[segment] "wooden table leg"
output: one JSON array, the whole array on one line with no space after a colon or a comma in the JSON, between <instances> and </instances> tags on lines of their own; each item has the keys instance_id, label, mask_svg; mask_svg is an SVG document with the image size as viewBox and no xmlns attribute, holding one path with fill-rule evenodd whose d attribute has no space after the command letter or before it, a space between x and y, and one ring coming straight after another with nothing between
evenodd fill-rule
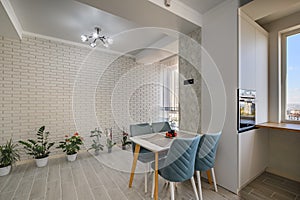
<instances>
[{"instance_id":1,"label":"wooden table leg","mask_svg":"<svg viewBox=\"0 0 300 200\"><path fill-rule=\"evenodd\" d=\"M206 172L209 184L212 185L213 184L210 170L207 170Z\"/></svg>"},{"instance_id":2,"label":"wooden table leg","mask_svg":"<svg viewBox=\"0 0 300 200\"><path fill-rule=\"evenodd\" d=\"M131 172L129 183L129 188L133 187L132 186L134 175L136 167L137 162L140 149L140 145L136 144L135 147L134 157L133 160Z\"/></svg>"},{"instance_id":3,"label":"wooden table leg","mask_svg":"<svg viewBox=\"0 0 300 200\"><path fill-rule=\"evenodd\" d=\"M158 200L158 152L155 152L155 186L154 199L157 200Z\"/></svg>"}]
</instances>

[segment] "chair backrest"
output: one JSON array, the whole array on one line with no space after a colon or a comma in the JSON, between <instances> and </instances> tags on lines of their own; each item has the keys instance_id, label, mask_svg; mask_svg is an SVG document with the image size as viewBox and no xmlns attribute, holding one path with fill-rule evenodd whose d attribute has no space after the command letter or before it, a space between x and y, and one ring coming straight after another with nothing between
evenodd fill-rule
<instances>
[{"instance_id":1,"label":"chair backrest","mask_svg":"<svg viewBox=\"0 0 300 200\"><path fill-rule=\"evenodd\" d=\"M194 170L194 166L196 153L200 140L201 136L197 136L193 138L181 138L175 139L172 143L166 158L163 166L160 170L160 175L166 179L167 180L173 182L181 182L189 179L193 176Z\"/></svg>"},{"instance_id":2,"label":"chair backrest","mask_svg":"<svg viewBox=\"0 0 300 200\"><path fill-rule=\"evenodd\" d=\"M152 133L152 129L149 123L142 123L144 124L140 124L130 125L130 135L131 137L141 135Z\"/></svg>"},{"instance_id":3,"label":"chair backrest","mask_svg":"<svg viewBox=\"0 0 300 200\"><path fill-rule=\"evenodd\" d=\"M152 129L149 123L144 123L140 124L130 125L130 135L131 137L136 136L147 134L148 134L152 133ZM153 160L151 157L152 155L148 152L150 151L141 153L142 148L143 149L141 146L140 153L138 159L144 162L145 162L152 159ZM132 152L136 151L135 150L135 145L136 145L133 141L132 144Z\"/></svg>"},{"instance_id":4,"label":"chair backrest","mask_svg":"<svg viewBox=\"0 0 300 200\"><path fill-rule=\"evenodd\" d=\"M153 133L162 132L166 132L171 131L171 128L168 122L154 122L156 123L152 123L152 127Z\"/></svg>"},{"instance_id":5,"label":"chair backrest","mask_svg":"<svg viewBox=\"0 0 300 200\"><path fill-rule=\"evenodd\" d=\"M221 132L217 133L205 134L201 139L197 152L195 164L195 170L200 171L206 171L214 167L215 163L215 160L217 149L221 134Z\"/></svg>"}]
</instances>

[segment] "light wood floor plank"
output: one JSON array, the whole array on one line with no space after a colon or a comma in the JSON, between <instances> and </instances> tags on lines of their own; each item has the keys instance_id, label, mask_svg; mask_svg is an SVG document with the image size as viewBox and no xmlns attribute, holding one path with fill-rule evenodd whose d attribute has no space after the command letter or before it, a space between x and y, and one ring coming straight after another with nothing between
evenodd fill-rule
<instances>
[{"instance_id":1,"label":"light wood floor plank","mask_svg":"<svg viewBox=\"0 0 300 200\"><path fill-rule=\"evenodd\" d=\"M83 185L76 187L77 194L78 196L78 200L94 200L93 193L92 195L90 188L88 187L90 186L86 184L84 185Z\"/></svg>"},{"instance_id":2,"label":"light wood floor plank","mask_svg":"<svg viewBox=\"0 0 300 200\"><path fill-rule=\"evenodd\" d=\"M15 193L15 194L14 198L25 197L25 196L28 197L30 193L31 187L33 183L34 179L30 177L25 177L25 178L23 177Z\"/></svg>"},{"instance_id":3,"label":"light wood floor plank","mask_svg":"<svg viewBox=\"0 0 300 200\"><path fill-rule=\"evenodd\" d=\"M111 200L107 193L107 192L104 187L105 186L101 186L101 185L97 187L92 189L93 194L95 198L95 200Z\"/></svg>"},{"instance_id":4,"label":"light wood floor plank","mask_svg":"<svg viewBox=\"0 0 300 200\"><path fill-rule=\"evenodd\" d=\"M62 189L62 199L65 200L76 200L77 198L77 196L74 184L73 182L63 182L61 183Z\"/></svg>"},{"instance_id":5,"label":"light wood floor plank","mask_svg":"<svg viewBox=\"0 0 300 200\"><path fill-rule=\"evenodd\" d=\"M150 198L153 174L148 174L148 193L144 194L144 173L139 173L135 174L132 188L128 188L130 172L121 172L105 165L88 153L79 154L78 159L74 162L68 162L65 157L55 158L49 160L49 165L44 168L37 168L34 162L24 165L20 165L13 169L12 173L8 176L0 177L0 200L75 200L79 199L88 200L127 200L153 200ZM259 200L263 199L294 200L300 200L300 183L293 181L268 173L264 173L243 189L238 196L219 186L219 193L214 192L213 187L208 183L206 179L201 179L204 200ZM186 181L177 185L175 192L176 199L185 200L191 200L195 199L193 190L190 181ZM159 199L166 200L170 199L169 187L165 182L163 178L159 177ZM109 154L105 153L104 157L109 158ZM117 158L113 161L117 163Z\"/></svg>"},{"instance_id":6,"label":"light wood floor plank","mask_svg":"<svg viewBox=\"0 0 300 200\"><path fill-rule=\"evenodd\" d=\"M60 180L58 180L56 181L48 182L47 187L46 196L46 200L60 200L61 198L61 191Z\"/></svg>"},{"instance_id":7,"label":"light wood floor plank","mask_svg":"<svg viewBox=\"0 0 300 200\"><path fill-rule=\"evenodd\" d=\"M46 190L45 192L46 188L46 179L42 178L40 179L35 179L34 181L30 195L30 199L36 199L45 198Z\"/></svg>"}]
</instances>

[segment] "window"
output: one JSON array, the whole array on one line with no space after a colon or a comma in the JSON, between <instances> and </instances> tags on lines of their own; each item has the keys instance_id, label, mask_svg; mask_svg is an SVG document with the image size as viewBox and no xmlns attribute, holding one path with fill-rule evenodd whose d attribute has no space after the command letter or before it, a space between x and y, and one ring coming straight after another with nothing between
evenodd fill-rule
<instances>
[{"instance_id":1,"label":"window","mask_svg":"<svg viewBox=\"0 0 300 200\"><path fill-rule=\"evenodd\" d=\"M161 61L161 64L165 67L163 67L161 76L161 80L163 87L162 86L161 103L161 111L162 111L161 115L162 121L168 121L170 124L172 129L177 129L179 124L179 111L178 106L179 108L178 97L179 93L178 66L178 59L177 55L167 59L163 61Z\"/></svg>"},{"instance_id":2,"label":"window","mask_svg":"<svg viewBox=\"0 0 300 200\"><path fill-rule=\"evenodd\" d=\"M282 34L282 54L283 52L282 59L282 78L283 82L282 87L282 121L289 121L300 122L300 29L290 32Z\"/></svg>"}]
</instances>

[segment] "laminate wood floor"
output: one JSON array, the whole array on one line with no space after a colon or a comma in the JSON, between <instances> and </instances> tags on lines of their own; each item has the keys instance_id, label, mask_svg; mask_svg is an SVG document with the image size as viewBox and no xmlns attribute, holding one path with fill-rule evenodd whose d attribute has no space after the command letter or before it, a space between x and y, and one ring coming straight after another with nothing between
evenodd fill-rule
<instances>
[{"instance_id":1,"label":"laminate wood floor","mask_svg":"<svg viewBox=\"0 0 300 200\"><path fill-rule=\"evenodd\" d=\"M74 200L150 200L151 187L152 183L152 175L149 174L148 193L144 194L144 174L136 174L133 183L133 188L128 188L129 173L121 172L105 166L91 155L88 153L81 153L75 162L67 162L64 157L50 159L47 167L41 168L37 168L34 162L20 165L14 168L11 174L0 178L0 200ZM264 173L241 191L238 196L220 187L218 193L214 192L211 186L202 179L203 193L204 200L238 200L242 199L249 200L265 199L300 200L300 183L288 180L268 173ZM177 185L175 199L186 200L195 199L191 183L188 181ZM170 199L169 187L161 177L159 180L159 195L160 199Z\"/></svg>"}]
</instances>

